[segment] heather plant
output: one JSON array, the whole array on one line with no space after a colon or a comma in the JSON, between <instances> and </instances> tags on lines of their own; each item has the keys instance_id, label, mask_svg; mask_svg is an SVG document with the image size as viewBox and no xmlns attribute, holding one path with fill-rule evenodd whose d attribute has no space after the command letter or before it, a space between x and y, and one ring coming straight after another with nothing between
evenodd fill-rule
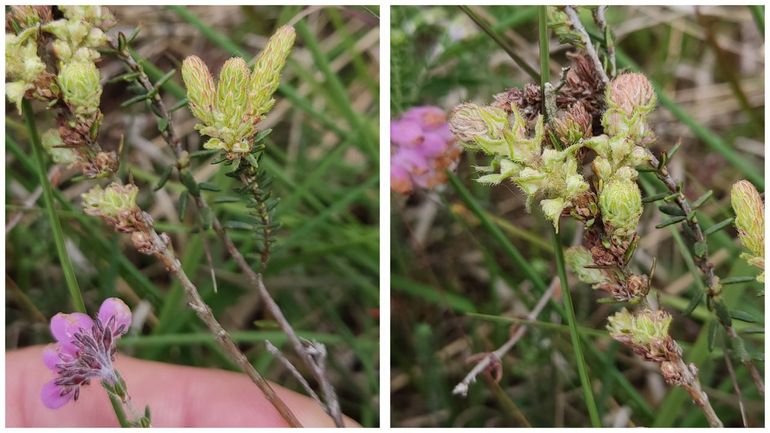
<instances>
[{"instance_id":1,"label":"heather plant","mask_svg":"<svg viewBox=\"0 0 770 433\"><path fill-rule=\"evenodd\" d=\"M457 316L444 325L430 322L430 314L410 305L421 322L411 341L424 369L432 362L445 364L440 373L423 371L399 393L432 383L434 392L417 391L430 399L430 410L448 414L428 424L461 423L475 409L491 415L490 404L505 408L498 419L483 418L493 425L565 425L564 414L581 425L669 425L687 400L698 414L688 416L685 426L699 417L714 428L730 423L752 425L745 406L746 395L764 395L760 348L751 333L741 332L746 323L762 323L761 314L746 313L737 303L742 285L756 276L734 261L735 271L721 277L713 256L718 237L732 250L735 244L724 231L734 222L745 251L741 257L753 266L763 269L763 205L759 192L764 182L755 169L687 115L615 45L607 17L608 7L567 7L459 8L481 31L476 40L448 45L458 64L440 63L426 73L436 80L462 84L462 89L446 91L445 103L454 106L449 117L450 129L466 151L473 180L492 189L464 185L462 172L447 174L457 199L441 198L455 218L442 220L452 228L435 229L446 237L465 230L470 234L454 259L446 252L439 258L442 237L429 231L423 212L405 210L393 232L409 233L411 220L429 242L414 248L420 274L404 274L404 259L395 260L394 292L423 300L478 320L465 332ZM691 200L690 177L674 173L681 146L659 125L661 106L670 110L701 139L735 163L738 172L750 173L752 180L737 183L731 194L736 217L714 222L707 211L713 190ZM487 36L492 51L503 49L513 64L535 81L500 92L482 71L467 74L475 80L441 76L449 69L461 75L463 64L473 57ZM637 358L622 363L655 366L661 380L673 388L655 415L645 401L617 365L618 348L605 342L609 338L629 349ZM672 269L666 259L657 260L647 239L661 231L670 233L692 284L689 298L675 303L667 289ZM506 29L502 22L537 22L541 70L531 67L521 35ZM729 390L738 401L729 407L719 402L722 396L710 387L718 358L725 374L721 389ZM554 47L550 44L549 29L568 51L559 78L551 79ZM693 345L683 338L697 313L703 323L701 337ZM483 203L519 215L513 222L488 211ZM496 333L485 321L511 323L508 333ZM546 403L555 389L556 421L549 419ZM570 274L595 290L588 295L570 281ZM468 370L452 364L467 351L480 352L467 356ZM426 342L444 344L436 355L427 354ZM450 392L469 398L459 403L437 394ZM550 228L553 242L542 242L543 221ZM483 253L474 256L467 250L469 241ZM571 236L573 245L565 249L561 236ZM482 378L490 392L472 386ZM568 340L551 334L549 328L569 335ZM419 415L403 407L414 418L395 418L407 423ZM521 195L522 211L518 212L514 195ZM483 296L477 291L487 283L491 289ZM539 257L553 252L553 263ZM627 409L625 418L609 418ZM487 293L495 300L482 304ZM483 232L494 242L484 244Z\"/></svg>"},{"instance_id":2,"label":"heather plant","mask_svg":"<svg viewBox=\"0 0 770 433\"><path fill-rule=\"evenodd\" d=\"M437 106L412 107L391 122L391 189L402 194L408 194L418 189L430 189L446 184L446 170L453 169L461 152L449 129L446 113Z\"/></svg>"},{"instance_id":3,"label":"heather plant","mask_svg":"<svg viewBox=\"0 0 770 433\"><path fill-rule=\"evenodd\" d=\"M24 55L30 60L13 65L7 73L7 95L25 119L57 251L76 313L51 318L51 331L58 344L44 353L44 362L58 377L44 386L41 396L46 407L67 409L61 406L80 397L80 388L98 380L109 395L121 426L150 426L149 406L143 415L136 412L127 390L131 377L123 378L114 367L119 340L131 326L131 310L117 298L107 299L94 320L85 314L86 306L63 235L65 231L54 209L55 196L72 213L78 213L51 184L45 172L45 152L79 189L80 224L87 228L98 219L117 234L116 243L125 239L136 253L150 257L175 284L167 294L159 292L131 262L132 252L116 252L121 268L129 270L129 284L137 286L152 310L156 306L166 333L180 332L180 320L169 321L169 316L187 316L175 308L182 301L200 321L191 328L207 330L216 352L245 373L288 426L301 426L298 418L262 374L241 344L227 329L211 303L234 298L231 282L217 269L221 254L243 278L241 283L257 296L265 311L280 332L259 336L270 359L277 361L338 427L343 426L342 407L329 375L328 360L336 358L324 343L330 339L296 331L293 323L263 281L281 227L275 214L278 203L271 177L277 173L273 159L267 155L271 132L265 121L275 124L280 115L271 111L280 104L277 92L297 35L293 24L279 26L249 67L245 51L225 62L216 82L202 58L192 55L181 63L182 90L179 104L168 105L160 90L180 88L173 80L176 70L163 74L134 51L140 32L108 31L119 23L109 9L96 6L32 7L20 6L9 9L7 43L8 63ZM120 85L136 94L118 105L123 111L136 113L132 106L140 102L154 122L156 134L174 155L158 174L139 176L126 148L144 139L118 137L105 131L104 97L112 85ZM166 196L179 193L177 228L169 232L170 223L156 217L147 200L148 195ZM194 129L202 134L201 151L188 146L172 113L187 107L199 123ZM210 176L232 179L234 194L228 195L214 182L200 181L200 174L211 166ZM39 135L36 122L48 112L55 114L56 126ZM208 36L211 31L184 7L173 9ZM191 264L205 256L208 281L201 282ZM178 238L179 227L183 232L198 233L197 247ZM300 17L294 22L307 42L316 43ZM123 70L106 79L101 65L107 61ZM93 231L89 241L102 246L110 244ZM287 342L295 356L284 355L283 341ZM370 139L362 128L358 130L361 138ZM237 207L238 212L225 211L224 206ZM31 101L43 102L36 111ZM323 218L313 223L323 228ZM147 309L140 316L147 321Z\"/></svg>"}]
</instances>

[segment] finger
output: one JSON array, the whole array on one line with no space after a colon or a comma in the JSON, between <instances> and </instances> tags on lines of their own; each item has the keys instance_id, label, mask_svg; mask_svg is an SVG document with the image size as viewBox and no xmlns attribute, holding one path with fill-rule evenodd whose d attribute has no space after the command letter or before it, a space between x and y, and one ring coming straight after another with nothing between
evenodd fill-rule
<instances>
[{"instance_id":1,"label":"finger","mask_svg":"<svg viewBox=\"0 0 770 433\"><path fill-rule=\"evenodd\" d=\"M251 427L286 426L286 422L245 375L221 370L188 367L141 360L119 354L115 366L125 380L137 414L143 413L145 405L151 406L153 427ZM83 387L78 401L69 403L60 409L52 410L45 407L40 400L40 391L43 384L53 378L52 372L45 367L42 361L42 345L6 353L6 427L84 426L89 427L117 426L117 420L105 392L97 382ZM314 400L274 384L270 384L305 427L320 427L333 426L332 421ZM352 426L357 424L346 418L346 424Z\"/></svg>"}]
</instances>

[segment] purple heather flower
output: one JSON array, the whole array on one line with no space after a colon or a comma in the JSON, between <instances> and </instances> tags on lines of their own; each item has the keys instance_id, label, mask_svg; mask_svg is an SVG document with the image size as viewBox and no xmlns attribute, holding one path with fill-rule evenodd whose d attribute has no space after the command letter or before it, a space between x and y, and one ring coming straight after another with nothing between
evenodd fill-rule
<instances>
[{"instance_id":1,"label":"purple heather flower","mask_svg":"<svg viewBox=\"0 0 770 433\"><path fill-rule=\"evenodd\" d=\"M432 106L420 106L409 109L397 119L391 121L391 188L395 191L406 194L417 188L430 188L446 182L445 169L454 167L460 154L460 149L455 144L455 139L449 128L446 114L441 108Z\"/></svg>"},{"instance_id":2,"label":"purple heather flower","mask_svg":"<svg viewBox=\"0 0 770 433\"><path fill-rule=\"evenodd\" d=\"M93 378L115 385L122 381L113 367L117 345L117 339L126 333L131 323L131 311L123 301L117 298L108 298L102 304L96 317L92 318L82 313L58 313L51 319L50 330L57 342L44 349L43 362L48 368L56 373L57 377L44 385L41 392L41 398L45 406L51 409L57 409L71 400L78 400L81 385L88 385Z\"/></svg>"}]
</instances>

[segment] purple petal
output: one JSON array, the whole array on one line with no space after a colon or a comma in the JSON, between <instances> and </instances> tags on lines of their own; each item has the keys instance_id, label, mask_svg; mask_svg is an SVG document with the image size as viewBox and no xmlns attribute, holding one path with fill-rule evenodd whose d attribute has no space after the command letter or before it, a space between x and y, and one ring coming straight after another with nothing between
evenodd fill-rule
<instances>
[{"instance_id":1,"label":"purple petal","mask_svg":"<svg viewBox=\"0 0 770 433\"><path fill-rule=\"evenodd\" d=\"M74 342L74 334L81 329L90 330L93 325L92 319L83 313L70 313L72 314L57 313L51 320L50 326L51 332L54 337L61 345L62 349L69 352L75 350Z\"/></svg>"},{"instance_id":2,"label":"purple petal","mask_svg":"<svg viewBox=\"0 0 770 433\"><path fill-rule=\"evenodd\" d=\"M44 405L50 409L57 409L59 408L68 402L73 398L73 393L71 389L69 392L64 392L65 390L61 387L55 384L55 379L44 384L41 390L41 399Z\"/></svg>"},{"instance_id":3,"label":"purple petal","mask_svg":"<svg viewBox=\"0 0 770 433\"><path fill-rule=\"evenodd\" d=\"M397 146L408 147L413 147L419 144L421 141L423 133L422 129L419 123L411 120L398 120L391 122L391 142Z\"/></svg>"},{"instance_id":4,"label":"purple petal","mask_svg":"<svg viewBox=\"0 0 770 433\"><path fill-rule=\"evenodd\" d=\"M57 370L56 365L61 362L59 355L58 345L52 344L48 344L45 348L43 352L43 362L50 370L55 371Z\"/></svg>"},{"instance_id":5,"label":"purple petal","mask_svg":"<svg viewBox=\"0 0 770 433\"><path fill-rule=\"evenodd\" d=\"M416 121L425 129L432 129L447 122L446 114L444 110L435 106L417 106L419 107L414 107L408 110L403 114L402 119L406 119Z\"/></svg>"},{"instance_id":6,"label":"purple petal","mask_svg":"<svg viewBox=\"0 0 770 433\"><path fill-rule=\"evenodd\" d=\"M127 331L131 324L132 320L132 314L130 309L120 298L108 298L102 303L97 316L101 323L105 325L108 323L111 318L114 318L114 325L113 329L119 329L122 327L124 333Z\"/></svg>"},{"instance_id":7,"label":"purple petal","mask_svg":"<svg viewBox=\"0 0 770 433\"><path fill-rule=\"evenodd\" d=\"M425 135L425 139L422 144L421 149L424 155L429 158L434 158L443 154L444 154L447 148L447 142L439 135L434 133L430 133Z\"/></svg>"},{"instance_id":8,"label":"purple petal","mask_svg":"<svg viewBox=\"0 0 770 433\"><path fill-rule=\"evenodd\" d=\"M391 164L402 167L410 172L419 171L424 171L428 169L429 165L427 158L420 152L416 150L407 148L402 148L397 154L392 155Z\"/></svg>"}]
</instances>

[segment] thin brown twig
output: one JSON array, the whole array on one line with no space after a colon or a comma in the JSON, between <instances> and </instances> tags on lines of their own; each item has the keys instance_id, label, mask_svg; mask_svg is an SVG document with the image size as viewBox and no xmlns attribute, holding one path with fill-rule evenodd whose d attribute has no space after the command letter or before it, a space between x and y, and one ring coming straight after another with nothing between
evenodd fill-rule
<instances>
[{"instance_id":1,"label":"thin brown twig","mask_svg":"<svg viewBox=\"0 0 770 433\"><path fill-rule=\"evenodd\" d=\"M706 393L703 391L697 376L697 371L692 364L688 365L679 357L676 363L676 369L682 375L681 380L681 385L690 395L693 401L700 407L706 418L710 426L715 428L719 428L723 427L723 423L716 414L712 406Z\"/></svg>"},{"instance_id":2,"label":"thin brown twig","mask_svg":"<svg viewBox=\"0 0 770 433\"><path fill-rule=\"evenodd\" d=\"M589 56L594 64L595 69L599 73L602 81L606 84L610 81L594 47L590 37L582 23L574 7L572 6L565 6L564 11L568 17L572 26L579 35L584 45Z\"/></svg>"},{"instance_id":3,"label":"thin brown twig","mask_svg":"<svg viewBox=\"0 0 770 433\"><path fill-rule=\"evenodd\" d=\"M280 328L287 336L294 350L310 370L312 375L319 385L325 402L324 409L334 422L337 427L345 427L336 393L326 373L324 366L315 361L302 343L291 325L285 317L281 309L271 296L263 283L261 274L256 273L240 252L215 214L210 209L204 198L199 194L191 193L195 206L200 211L208 212L212 217L212 227L224 245L229 254L257 290L266 307L278 324ZM181 141L174 130L172 122L164 103L157 93L152 101L161 116L167 123L166 127L161 133L163 138L170 146L174 152L177 160L177 168L180 174L189 169L189 158L181 146ZM156 90L147 75L128 49L119 50L116 42L112 40L112 46L116 49L117 55L131 71L137 74L138 82L149 92Z\"/></svg>"},{"instance_id":4,"label":"thin brown twig","mask_svg":"<svg viewBox=\"0 0 770 433\"><path fill-rule=\"evenodd\" d=\"M170 242L159 235L153 228L148 231L154 257L163 263L167 270L178 278L184 289L187 300L189 306L206 325L215 337L219 344L236 364L244 371L263 393L268 400L291 427L301 427L300 422L286 404L277 394L270 385L254 367L234 342L229 334L216 319L213 312L200 295L196 287L183 270L180 262L173 251Z\"/></svg>"},{"instance_id":5,"label":"thin brown twig","mask_svg":"<svg viewBox=\"0 0 770 433\"><path fill-rule=\"evenodd\" d=\"M304 377L285 355L274 345L269 340L265 340L265 345L267 349L275 358L279 360L290 373L300 384L308 394L312 398L323 407L326 406Z\"/></svg>"},{"instance_id":6,"label":"thin brown twig","mask_svg":"<svg viewBox=\"0 0 770 433\"><path fill-rule=\"evenodd\" d=\"M515 345L525 334L527 330L527 326L522 324L515 327L508 340L496 350L487 354L475 365L462 381L457 384L453 390L453 394L467 396L469 386L476 381L478 375L485 371L495 363L499 362ZM559 284L559 278L553 278L548 288L543 294L538 302L526 316L526 320L531 321L536 319L548 303Z\"/></svg>"}]
</instances>

